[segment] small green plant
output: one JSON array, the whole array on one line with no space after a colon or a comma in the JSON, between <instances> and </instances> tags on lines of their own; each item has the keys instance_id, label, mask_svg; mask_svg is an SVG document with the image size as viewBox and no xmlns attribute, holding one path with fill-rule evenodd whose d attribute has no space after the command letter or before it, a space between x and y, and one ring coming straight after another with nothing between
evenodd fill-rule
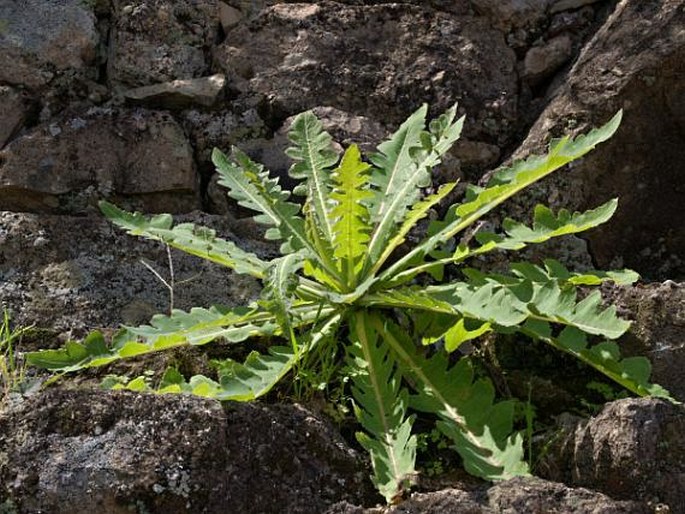
<instances>
[{"instance_id":1,"label":"small green plant","mask_svg":"<svg viewBox=\"0 0 685 514\"><path fill-rule=\"evenodd\" d=\"M24 386L26 382L25 377L25 365L21 360L17 354L16 347L16 343L31 327L26 327L22 329L14 330L10 328L10 319L8 311L3 311L2 319L0 322L0 406L4 405L11 393L16 392L22 392Z\"/></svg>"},{"instance_id":2,"label":"small green plant","mask_svg":"<svg viewBox=\"0 0 685 514\"><path fill-rule=\"evenodd\" d=\"M217 381L203 376L184 377L172 369L163 378L158 392L187 392L220 400L249 401L267 394L278 381L304 364L338 351L346 360L356 416L361 426L357 439L370 454L376 487L390 503L410 487L415 471L417 438L412 429L416 413L426 413L438 419L436 426L458 452L467 471L485 479L498 480L529 473L523 450L523 436L513 431L514 401L496 401L494 387L487 378L477 378L470 358L454 353L462 344L488 333L519 333L573 355L636 394L668 396L665 390L648 382L651 367L645 358L621 358L615 341L630 325L616 316L614 307L603 308L599 291L577 300L577 287L611 281L631 284L638 276L630 271L573 273L552 259L540 266L525 262L511 264L509 274L488 273L464 266L468 258L496 251L517 250L555 237L581 232L608 221L617 207L616 199L584 213L554 212L541 204L534 208L532 226L506 219L500 233L479 232L469 245L457 237L508 198L608 140L620 124L620 112L604 126L574 140L567 137L552 141L547 155L534 156L498 170L485 187L468 186L464 200L450 207L443 218L429 224L425 237L411 248L402 247L410 233L457 185L449 182L422 199L420 190L431 185L431 171L459 137L464 118L456 119L456 105L426 127L427 108L423 105L365 161L354 144L339 159L332 149L331 139L311 111L298 116L291 127L289 156L295 161L288 174L301 183L293 192L305 198L302 205L289 201L289 195L265 169L236 148L229 158L217 149L212 155L222 184L239 204L258 213L254 219L267 228L266 239L279 241L282 256L268 262L217 236L213 230L185 223L173 226L171 215L146 216L128 213L104 201L100 208L110 220L133 235L146 237L260 279L264 286L259 300L245 307L180 310L154 317L149 325L119 330L109 345L97 331L81 342L68 342L64 348L29 354L31 363L54 370L71 371L178 346L203 345L220 338L235 343L257 336L279 336L289 344L271 347L265 355L253 351L242 364L229 359L219 363ZM458 279L442 282L447 266ZM591 345L590 335L604 340ZM148 388L143 378L136 387Z\"/></svg>"}]
</instances>

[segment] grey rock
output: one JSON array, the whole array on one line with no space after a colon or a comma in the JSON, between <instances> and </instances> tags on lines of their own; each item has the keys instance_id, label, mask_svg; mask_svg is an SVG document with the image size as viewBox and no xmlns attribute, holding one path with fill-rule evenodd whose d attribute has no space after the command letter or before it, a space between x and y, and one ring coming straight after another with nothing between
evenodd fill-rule
<instances>
[{"instance_id":1,"label":"grey rock","mask_svg":"<svg viewBox=\"0 0 685 514\"><path fill-rule=\"evenodd\" d=\"M534 85L552 75L558 68L569 60L572 54L572 42L570 37L564 34L551 39L541 46L532 47L526 54L524 61L523 77L530 83Z\"/></svg>"},{"instance_id":2,"label":"grey rock","mask_svg":"<svg viewBox=\"0 0 685 514\"><path fill-rule=\"evenodd\" d=\"M18 326L35 325L80 338L94 328L118 327L121 323L136 324L147 322L153 313L167 312L170 307L169 290L140 261L147 262L168 280L170 276L166 249L162 244L127 235L100 216L55 216L0 212L0 295ZM207 307L213 304L233 306L246 304L256 298L260 289L255 278L236 275L225 268L174 250L172 256L175 280L175 307L187 310L195 306ZM184 221L213 227L222 238L235 239L234 232L241 233L240 245L267 258L272 248L250 238L233 227L241 223L224 217L195 214L178 218L178 222Z\"/></svg>"},{"instance_id":3,"label":"grey rock","mask_svg":"<svg viewBox=\"0 0 685 514\"><path fill-rule=\"evenodd\" d=\"M685 510L685 411L682 406L652 398L618 400L606 405L600 414L587 421L568 420L561 429L539 469L544 477L574 486L587 486L607 494L616 499L649 501L654 505L660 504L668 506L673 514L682 514Z\"/></svg>"},{"instance_id":4,"label":"grey rock","mask_svg":"<svg viewBox=\"0 0 685 514\"><path fill-rule=\"evenodd\" d=\"M550 12L554 14L562 11L569 10L574 10L589 5L599 2L601 0L553 0L550 7Z\"/></svg>"},{"instance_id":5,"label":"grey rock","mask_svg":"<svg viewBox=\"0 0 685 514\"><path fill-rule=\"evenodd\" d=\"M311 413L297 406L234 405L223 409L218 402L180 395L141 395L124 392L70 391L50 390L0 414L0 503L14 506L17 512L127 513L133 511L155 513L219 513L227 511L254 514L275 511L302 514L318 514L336 500L364 501L369 492L365 469L356 452L348 448L329 426Z\"/></svg>"},{"instance_id":6,"label":"grey rock","mask_svg":"<svg viewBox=\"0 0 685 514\"><path fill-rule=\"evenodd\" d=\"M680 122L685 116L685 82L682 77L685 54L684 7L682 1L644 2L637 0L627 0L620 3L598 32L583 49L564 83L531 129L526 139L514 154L515 159L539 151L550 137L566 133L577 133L606 122L622 107L624 111L624 122L615 137L563 172L557 173L507 204L507 212L517 218L523 218L537 200L551 201L554 207L582 210L594 207L614 197L620 197L620 207L612 221L588 233L592 255L600 268L629 266L651 279L680 278L685 272L680 256L685 255L685 240L680 222L682 210L682 163L685 159L685 147L682 143Z\"/></svg>"},{"instance_id":7,"label":"grey rock","mask_svg":"<svg viewBox=\"0 0 685 514\"><path fill-rule=\"evenodd\" d=\"M8 86L0 86L0 149L5 146L6 142L20 129L29 114L30 108L26 97L19 91Z\"/></svg>"},{"instance_id":8,"label":"grey rock","mask_svg":"<svg viewBox=\"0 0 685 514\"><path fill-rule=\"evenodd\" d=\"M224 75L216 74L211 76L194 79L181 79L128 90L122 94L131 104L140 105L151 108L157 108L173 110L185 109L196 105L207 107L213 106L221 97L226 81Z\"/></svg>"},{"instance_id":9,"label":"grey rock","mask_svg":"<svg viewBox=\"0 0 685 514\"><path fill-rule=\"evenodd\" d=\"M491 19L494 25L506 31L529 27L543 20L551 0L512 0L503 2L499 0L473 0L473 4L477 12Z\"/></svg>"},{"instance_id":10,"label":"grey rock","mask_svg":"<svg viewBox=\"0 0 685 514\"><path fill-rule=\"evenodd\" d=\"M685 297L685 283L667 281L663 283L639 284L631 287L615 288L607 292L607 299L617 306L624 315L633 321L630 331L622 338L620 344L625 354L640 355L647 356L652 364L652 381L665 387L676 399L685 400L685 384L683 380L683 369L685 369Z\"/></svg>"},{"instance_id":11,"label":"grey rock","mask_svg":"<svg viewBox=\"0 0 685 514\"><path fill-rule=\"evenodd\" d=\"M83 212L93 206L94 200L104 197L137 197L148 211L186 212L198 206L197 179L194 167L192 149L181 127L167 114L150 111L93 109L63 115L59 119L39 125L14 140L0 152L0 208L7 210L38 212L52 211L72 213Z\"/></svg>"},{"instance_id":12,"label":"grey rock","mask_svg":"<svg viewBox=\"0 0 685 514\"><path fill-rule=\"evenodd\" d=\"M99 36L95 28L95 16L82 0L60 0L49 2L42 0L23 0L0 2L0 60L3 64L0 68L0 83L37 88L49 83L56 75L68 72L83 72L94 63Z\"/></svg>"},{"instance_id":13,"label":"grey rock","mask_svg":"<svg viewBox=\"0 0 685 514\"><path fill-rule=\"evenodd\" d=\"M322 105L383 121L387 126L396 126L424 102L428 102L434 114L443 111L456 101L460 101L460 111L468 113L465 132L468 137L495 142L505 142L512 136L517 112L517 82L514 53L506 46L503 36L482 17L452 15L413 5L385 4L370 6L349 6L328 0L315 4L279 4L262 10L252 22L240 25L228 33L226 40L215 53L215 62L226 74L233 86L247 96L255 96L266 112L267 122L273 125L298 112Z\"/></svg>"},{"instance_id":14,"label":"grey rock","mask_svg":"<svg viewBox=\"0 0 685 514\"><path fill-rule=\"evenodd\" d=\"M618 501L597 492L581 488L571 488L559 483L552 482L533 477L513 479L501 482L489 488L483 487L467 489L451 488L433 492L413 494L410 498L398 505L383 509L366 509L347 503L339 503L327 510L325 514L406 514L549 514L553 513L566 514L649 514L653 512L645 503L631 501Z\"/></svg>"},{"instance_id":15,"label":"grey rock","mask_svg":"<svg viewBox=\"0 0 685 514\"><path fill-rule=\"evenodd\" d=\"M219 24L217 0L145 0L133 3L123 0L115 0L113 10L114 14L109 45L108 68L108 79L115 88L123 89L167 82L178 79L189 79L209 75L209 65L205 57L217 35Z\"/></svg>"},{"instance_id":16,"label":"grey rock","mask_svg":"<svg viewBox=\"0 0 685 514\"><path fill-rule=\"evenodd\" d=\"M243 14L240 10L221 1L219 4L219 16L221 25L224 31L226 32L240 23L243 19Z\"/></svg>"}]
</instances>

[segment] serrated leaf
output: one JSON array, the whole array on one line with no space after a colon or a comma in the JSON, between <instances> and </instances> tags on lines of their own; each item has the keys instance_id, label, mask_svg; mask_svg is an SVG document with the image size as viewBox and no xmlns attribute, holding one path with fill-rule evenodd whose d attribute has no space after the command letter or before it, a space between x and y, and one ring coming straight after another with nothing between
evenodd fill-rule
<instances>
[{"instance_id":1,"label":"serrated leaf","mask_svg":"<svg viewBox=\"0 0 685 514\"><path fill-rule=\"evenodd\" d=\"M266 233L267 239L284 240L281 253L288 253L305 248L314 253L314 249L306 237L304 229L304 220L299 216L300 206L287 201L291 193L281 189L277 179L271 178L263 166L252 161L248 156L235 147L232 153L232 161L218 149L213 150L212 159L220 176L219 183L229 189L229 195L242 206L260 213L254 217L255 221L271 228Z\"/></svg>"},{"instance_id":2,"label":"serrated leaf","mask_svg":"<svg viewBox=\"0 0 685 514\"><path fill-rule=\"evenodd\" d=\"M365 203L373 194L368 189L369 178L368 171L370 166L362 161L357 145L351 145L344 154L340 166L336 169L334 177L335 187L331 194L331 198L335 205L331 211L331 215L334 220L333 235L333 241L334 255L340 260L341 266L340 272L347 272L349 286L356 287L356 273L360 259L366 253L370 230L368 209Z\"/></svg>"},{"instance_id":3,"label":"serrated leaf","mask_svg":"<svg viewBox=\"0 0 685 514\"><path fill-rule=\"evenodd\" d=\"M471 330L466 327L465 322L466 322L465 318L462 318L444 334L445 350L450 353L456 350L465 342L476 339L488 332L491 331L491 324L487 322L482 322L478 324L479 326Z\"/></svg>"},{"instance_id":4,"label":"serrated leaf","mask_svg":"<svg viewBox=\"0 0 685 514\"><path fill-rule=\"evenodd\" d=\"M361 311L354 314L351 321L350 336L351 340L349 365L353 370L352 376L353 384L352 392L356 401L355 412L358 420L367 433L358 433L357 438L361 445L370 453L374 472L373 482L389 504L408 486L415 473L416 437L410 434L414 418L405 416L408 403L408 394L401 384L401 377L386 347L378 342L378 333L371 327L369 314Z\"/></svg>"},{"instance_id":5,"label":"serrated leaf","mask_svg":"<svg viewBox=\"0 0 685 514\"><path fill-rule=\"evenodd\" d=\"M268 270L261 296L259 305L267 311L273 314L283 333L286 337L293 338L293 315L292 306L295 300L295 291L299 283L297 273L304 265L304 255L300 253L293 253L274 260Z\"/></svg>"},{"instance_id":6,"label":"serrated leaf","mask_svg":"<svg viewBox=\"0 0 685 514\"><path fill-rule=\"evenodd\" d=\"M533 156L515 163L510 167L504 167L494 174L486 189L473 189L473 194L467 196L465 202L453 206L442 223L435 223L428 238L381 274L380 280L385 281L395 276L414 262L417 256L422 257L429 254L439 245L448 241L506 200L523 189L590 151L598 144L610 138L618 127L622 113L620 112L605 125L592 131L587 135L580 135L574 140L567 138L551 141L548 154L541 156Z\"/></svg>"},{"instance_id":7,"label":"serrated leaf","mask_svg":"<svg viewBox=\"0 0 685 514\"><path fill-rule=\"evenodd\" d=\"M523 458L523 440L520 434L513 434L513 402L494 403L494 388L487 378L474 381L473 370L469 360L463 357L454 367L450 368L445 354L439 352L429 360L418 354L414 344L398 326L388 321L384 323L375 317L374 327L390 347L401 365L401 369L412 377L418 395L411 397L411 405L418 410L434 414L440 418L438 428L451 439L463 460L465 469L470 473L488 480L501 480L530 474Z\"/></svg>"},{"instance_id":8,"label":"serrated leaf","mask_svg":"<svg viewBox=\"0 0 685 514\"><path fill-rule=\"evenodd\" d=\"M442 156L459 137L463 124L463 117L455 122L456 104L431 124L430 133L422 132L427 110L425 104L404 122L390 140L378 146L379 153L372 155L371 161L380 171L371 175L371 182L377 189L377 197L371 210L372 218L376 225L371 236L366 268L375 273L383 263L379 258L386 248L388 240L392 238L395 225L402 222L408 209L419 197L419 188L431 185L431 169L438 165Z\"/></svg>"},{"instance_id":9,"label":"serrated leaf","mask_svg":"<svg viewBox=\"0 0 685 514\"><path fill-rule=\"evenodd\" d=\"M334 240L329 200L331 167L336 164L338 158L332 147L332 140L330 135L324 131L322 124L310 110L298 115L293 122L288 135L289 139L295 145L287 149L286 154L295 161L289 171L289 175L296 180L305 180L303 184L295 188L294 194L305 194L311 204L315 219L323 234L328 245L332 245Z\"/></svg>"},{"instance_id":10,"label":"serrated leaf","mask_svg":"<svg viewBox=\"0 0 685 514\"><path fill-rule=\"evenodd\" d=\"M99 205L101 210L106 217L116 225L126 230L129 234L159 241L185 252L219 264L227 267L238 273L248 274L262 279L267 263L255 255L245 251L233 243L217 237L215 230L186 223L172 227L172 218L168 215L159 215L147 217L139 213L129 213L105 201L101 201Z\"/></svg>"},{"instance_id":11,"label":"serrated leaf","mask_svg":"<svg viewBox=\"0 0 685 514\"><path fill-rule=\"evenodd\" d=\"M564 328L558 336L554 336L550 330L526 324L521 331L529 336L543 341L557 349L570 354L589 365L632 392L640 396L655 396L674 401L666 389L656 384L650 383L651 365L648 359L643 357L631 357L622 359L618 345L610 340L590 346L587 335L576 327L570 326Z\"/></svg>"}]
</instances>

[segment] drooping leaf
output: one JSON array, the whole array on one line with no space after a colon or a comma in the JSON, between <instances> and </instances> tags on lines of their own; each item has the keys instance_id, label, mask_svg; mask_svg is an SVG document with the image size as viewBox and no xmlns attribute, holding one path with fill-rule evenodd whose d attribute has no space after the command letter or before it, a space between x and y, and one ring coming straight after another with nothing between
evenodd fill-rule
<instances>
[{"instance_id":1,"label":"drooping leaf","mask_svg":"<svg viewBox=\"0 0 685 514\"><path fill-rule=\"evenodd\" d=\"M70 372L85 368L101 366L117 360L182 346L194 346L203 345L220 338L233 342L241 342L249 337L280 334L280 328L271 313L243 307L227 310L214 307L210 309L195 308L188 312L174 310L170 316L157 315L152 318L150 325L124 328L113 337L111 346L106 345L102 334L96 332L92 334L82 343L70 341L63 348L55 350L45 350L27 353L27 360L33 365L55 371ZM307 302L302 302L293 306L292 312L298 326L310 324L320 317L330 316L334 309Z\"/></svg>"},{"instance_id":2,"label":"drooping leaf","mask_svg":"<svg viewBox=\"0 0 685 514\"><path fill-rule=\"evenodd\" d=\"M674 401L666 389L656 384L650 383L651 366L649 360L644 357L637 357L621 358L619 347L614 341L603 342L590 346L586 333L573 326L566 326L557 337L553 335L551 327L544 322L533 323L528 323L522 327L521 331L528 336L543 341L557 349L570 354L589 365L632 392L640 396L655 396Z\"/></svg>"},{"instance_id":3,"label":"drooping leaf","mask_svg":"<svg viewBox=\"0 0 685 514\"><path fill-rule=\"evenodd\" d=\"M99 205L104 215L116 225L126 230L130 234L164 242L170 246L191 254L227 267L238 273L243 273L262 278L267 264L255 255L243 250L232 242L216 237L216 232L211 229L187 223L172 226L173 221L170 215L163 214L150 217L146 217L139 213L129 213L105 201L101 201Z\"/></svg>"},{"instance_id":4,"label":"drooping leaf","mask_svg":"<svg viewBox=\"0 0 685 514\"><path fill-rule=\"evenodd\" d=\"M619 111L606 125L592 131L587 135L580 135L574 140L567 138L551 141L548 154L541 156L533 156L515 163L510 167L501 168L493 177L487 188L474 190L463 203L455 205L449 210L445 222L435 223L429 237L382 273L379 280L385 281L401 272L419 256L429 255L437 246L448 241L496 207L515 194L568 163L582 156L591 150L598 144L610 138L617 129L623 112Z\"/></svg>"},{"instance_id":5,"label":"drooping leaf","mask_svg":"<svg viewBox=\"0 0 685 514\"><path fill-rule=\"evenodd\" d=\"M453 441L454 447L463 459L465 469L472 474L488 480L501 480L530 474L523 458L523 437L513 433L513 402L494 403L494 388L488 379L475 379L470 360L463 358L450 369L445 353L439 352L430 359L426 359L418 353L415 346L402 329L393 323L375 318L373 327L379 332L398 360L401 370L412 376L417 394L410 399L413 408L439 416L438 428Z\"/></svg>"},{"instance_id":6,"label":"drooping leaf","mask_svg":"<svg viewBox=\"0 0 685 514\"><path fill-rule=\"evenodd\" d=\"M366 433L360 432L356 434L359 442L370 454L374 472L373 482L389 504L410 485L415 473L416 436L410 435L414 417L407 417L408 393L401 383L401 377L387 348L378 342L378 334L370 324L370 314L360 311L352 315L350 338L353 343L350 347L350 365L354 370L352 391L356 401L355 414Z\"/></svg>"}]
</instances>

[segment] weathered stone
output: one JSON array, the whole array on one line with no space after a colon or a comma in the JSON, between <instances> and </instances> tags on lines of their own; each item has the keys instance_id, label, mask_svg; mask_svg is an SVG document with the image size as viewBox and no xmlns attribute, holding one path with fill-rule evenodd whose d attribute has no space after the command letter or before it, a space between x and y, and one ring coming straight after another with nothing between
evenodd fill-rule
<instances>
[{"instance_id":1,"label":"weathered stone","mask_svg":"<svg viewBox=\"0 0 685 514\"><path fill-rule=\"evenodd\" d=\"M225 3L221 1L219 4L219 14L220 22L224 31L226 32L240 23L243 19L243 15L240 10Z\"/></svg>"},{"instance_id":2,"label":"weathered stone","mask_svg":"<svg viewBox=\"0 0 685 514\"><path fill-rule=\"evenodd\" d=\"M601 0L552 0L550 7L550 12L553 14L561 11L578 9L582 7L596 3Z\"/></svg>"},{"instance_id":3,"label":"weathered stone","mask_svg":"<svg viewBox=\"0 0 685 514\"><path fill-rule=\"evenodd\" d=\"M651 398L619 400L608 404L599 415L587 421L574 421L570 418L563 427L561 435L557 432L553 443L539 468L544 477L576 486L591 487L618 499L649 501L653 504L664 504L671 508L669 512L676 514L685 513L685 411L682 406Z\"/></svg>"},{"instance_id":4,"label":"weathered stone","mask_svg":"<svg viewBox=\"0 0 685 514\"><path fill-rule=\"evenodd\" d=\"M115 0L113 23L109 45L108 76L110 83L117 88L131 88L175 80L201 77L208 74L209 66L205 56L216 37L219 24L217 0L142 0L133 4L125 0Z\"/></svg>"},{"instance_id":5,"label":"weathered stone","mask_svg":"<svg viewBox=\"0 0 685 514\"><path fill-rule=\"evenodd\" d=\"M24 95L15 89L7 86L0 86L0 149L4 146L9 139L19 130L26 119L29 112L29 108L27 100Z\"/></svg>"},{"instance_id":6,"label":"weathered stone","mask_svg":"<svg viewBox=\"0 0 685 514\"><path fill-rule=\"evenodd\" d=\"M215 55L216 65L224 70L235 88L247 95L257 95L271 125L277 125L288 116L322 104L382 121L389 126L396 126L423 102L429 102L433 113L441 112L459 99L461 109L468 114L465 130L466 136L490 142L505 142L512 136L516 114L517 81L514 54L506 45L500 32L491 28L487 20L481 17L451 15L412 5L385 4L360 7L325 1L315 4L278 4L261 11L256 19L231 31Z\"/></svg>"},{"instance_id":7,"label":"weathered stone","mask_svg":"<svg viewBox=\"0 0 685 514\"><path fill-rule=\"evenodd\" d=\"M679 256L685 255L685 234L681 227L684 148L679 121L685 117L685 79L685 33L682 1L645 2L638 0L626 0L619 3L604 25L582 51L564 83L531 130L526 140L514 154L515 158L539 151L549 138L564 133L586 131L605 122L622 107L624 111L624 123L613 138L573 165L572 171L556 174L507 204L508 211L518 218L530 211L530 205L539 199L552 201L553 206L581 210L593 207L613 197L620 197L620 206L612 221L586 234L596 265L602 268L628 266L653 279L677 278L685 276L685 267Z\"/></svg>"},{"instance_id":8,"label":"weathered stone","mask_svg":"<svg viewBox=\"0 0 685 514\"><path fill-rule=\"evenodd\" d=\"M511 0L507 1L493 0L473 0L473 4L476 10L483 15L491 19L494 25L506 31L531 26L539 22L543 19L551 0Z\"/></svg>"},{"instance_id":9,"label":"weathered stone","mask_svg":"<svg viewBox=\"0 0 685 514\"><path fill-rule=\"evenodd\" d=\"M631 329L622 339L620 343L624 353L647 356L652 364L652 381L665 387L676 399L685 400L685 381L683 381L683 369L685 369L685 289L685 283L676 283L672 281L662 283L640 284L631 287L615 288L607 296L611 303L617 305L623 315L633 321Z\"/></svg>"},{"instance_id":10,"label":"weathered stone","mask_svg":"<svg viewBox=\"0 0 685 514\"><path fill-rule=\"evenodd\" d=\"M531 84L535 84L551 76L562 65L570 59L572 52L572 42L570 37L564 34L553 38L541 46L532 47L527 53L525 57L523 75L526 80Z\"/></svg>"},{"instance_id":11,"label":"weathered stone","mask_svg":"<svg viewBox=\"0 0 685 514\"><path fill-rule=\"evenodd\" d=\"M0 501L4 507L14 506L16 512L127 513L131 512L168 513L205 513L236 512L254 514L275 511L296 514L318 514L332 503L343 499L360 502L371 495L365 471L356 452L348 448L329 426L304 409L294 406L235 405L223 410L218 402L180 395L142 395L124 392L72 391L51 390L0 414Z\"/></svg>"},{"instance_id":12,"label":"weathered stone","mask_svg":"<svg viewBox=\"0 0 685 514\"><path fill-rule=\"evenodd\" d=\"M221 97L226 81L224 75L216 74L211 76L194 79L180 79L169 82L136 88L126 91L123 95L129 102L135 105L142 105L147 107L174 110L185 109L196 105L210 107L217 103Z\"/></svg>"},{"instance_id":13,"label":"weathered stone","mask_svg":"<svg viewBox=\"0 0 685 514\"><path fill-rule=\"evenodd\" d=\"M170 278L168 256L163 244L129 236L100 216L73 217L0 212L0 297L19 326L34 325L53 329L57 332L70 332L75 337L83 336L89 330L100 327L117 327L120 323L147 322L151 313L167 312L171 306L168 288L140 261L149 262L166 280ZM223 267L174 250L171 254L175 280L173 306L187 310L194 306L227 305L243 305L255 299L259 292L257 280L250 277L235 275ZM235 239L234 221L226 217L193 214L177 218L179 222L185 221L213 227L222 238ZM238 244L269 259L273 248L251 238L258 238L259 231L253 230L252 234L242 232Z\"/></svg>"},{"instance_id":14,"label":"weathered stone","mask_svg":"<svg viewBox=\"0 0 685 514\"><path fill-rule=\"evenodd\" d=\"M325 514L501 514L544 514L553 513L576 514L650 514L654 511L643 503L632 501L617 501L607 496L587 489L571 488L559 483L551 482L534 477L513 479L499 483L488 489L483 487L467 490L455 488L426 493L417 493L401 504L387 509L366 509L342 502L331 507Z\"/></svg>"},{"instance_id":15,"label":"weathered stone","mask_svg":"<svg viewBox=\"0 0 685 514\"><path fill-rule=\"evenodd\" d=\"M181 127L168 114L141 110L134 111L124 110L93 109L86 112L73 113L40 125L13 141L0 154L0 209L38 212L42 211L81 212L90 207L98 197L138 197L148 211L184 212L194 209L198 204L197 179L194 167L192 150Z\"/></svg>"},{"instance_id":16,"label":"weathered stone","mask_svg":"<svg viewBox=\"0 0 685 514\"><path fill-rule=\"evenodd\" d=\"M500 154L500 150L497 146L478 141L471 141L460 138L450 151L460 162L461 167L464 171L475 170L481 171L496 164L499 160Z\"/></svg>"},{"instance_id":17,"label":"weathered stone","mask_svg":"<svg viewBox=\"0 0 685 514\"><path fill-rule=\"evenodd\" d=\"M50 2L42 0L22 0L21 2L5 1L0 4L0 82L34 88L43 86L49 82L58 74L70 71L83 71L93 64L96 54L98 36L95 26L95 17L82 0L61 0Z\"/></svg>"}]
</instances>

